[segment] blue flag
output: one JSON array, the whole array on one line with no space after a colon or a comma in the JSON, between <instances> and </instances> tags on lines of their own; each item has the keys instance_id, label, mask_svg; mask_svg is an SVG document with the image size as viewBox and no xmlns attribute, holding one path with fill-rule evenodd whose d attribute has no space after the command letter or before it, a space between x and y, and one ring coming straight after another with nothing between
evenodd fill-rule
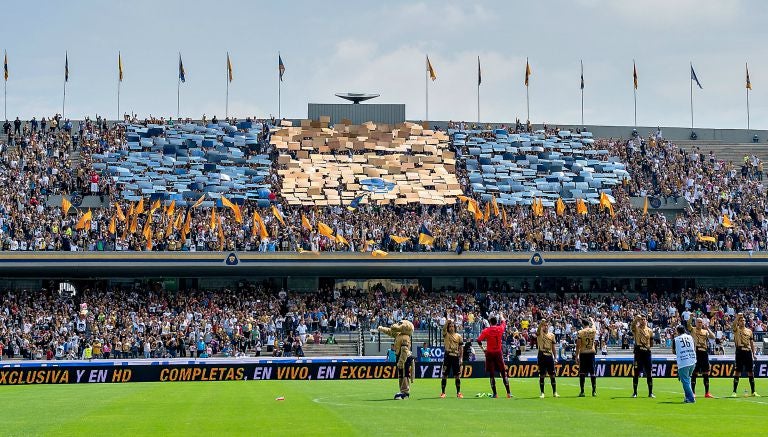
<instances>
[{"instance_id":1,"label":"blue flag","mask_svg":"<svg viewBox=\"0 0 768 437\"><path fill-rule=\"evenodd\" d=\"M282 83L283 80L283 76L285 71L285 66L283 62L280 53L279 55L279 63L278 67L279 73L279 79Z\"/></svg>"},{"instance_id":2,"label":"blue flag","mask_svg":"<svg viewBox=\"0 0 768 437\"><path fill-rule=\"evenodd\" d=\"M182 61L181 55L179 53L179 73L178 71L179 76L178 76L180 81L183 82L185 82L185 72L184 67Z\"/></svg>"},{"instance_id":3,"label":"blue flag","mask_svg":"<svg viewBox=\"0 0 768 437\"><path fill-rule=\"evenodd\" d=\"M356 211L359 207L360 203L365 195L361 195L356 197L355 197L347 208L350 211Z\"/></svg>"},{"instance_id":4,"label":"blue flag","mask_svg":"<svg viewBox=\"0 0 768 437\"><path fill-rule=\"evenodd\" d=\"M424 245L430 245L434 244L434 237L428 228L423 224L422 224L419 231L419 244Z\"/></svg>"},{"instance_id":5,"label":"blue flag","mask_svg":"<svg viewBox=\"0 0 768 437\"><path fill-rule=\"evenodd\" d=\"M695 82L700 89L703 89L702 85L701 85L693 68L691 63L691 80Z\"/></svg>"}]
</instances>

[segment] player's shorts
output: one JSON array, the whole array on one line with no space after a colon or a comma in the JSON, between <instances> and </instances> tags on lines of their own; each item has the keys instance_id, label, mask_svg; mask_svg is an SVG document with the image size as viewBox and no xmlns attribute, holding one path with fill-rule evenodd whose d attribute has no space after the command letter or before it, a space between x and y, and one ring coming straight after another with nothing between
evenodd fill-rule
<instances>
[{"instance_id":1,"label":"player's shorts","mask_svg":"<svg viewBox=\"0 0 768 437\"><path fill-rule=\"evenodd\" d=\"M704 374L709 373L710 369L709 356L707 351L702 351L696 350L696 364L694 372Z\"/></svg>"},{"instance_id":2,"label":"player's shorts","mask_svg":"<svg viewBox=\"0 0 768 437\"><path fill-rule=\"evenodd\" d=\"M539 375L542 376L550 375L551 376L555 376L555 369L554 360L552 356L539 352L537 357L538 359Z\"/></svg>"},{"instance_id":3,"label":"player's shorts","mask_svg":"<svg viewBox=\"0 0 768 437\"><path fill-rule=\"evenodd\" d=\"M753 357L751 351L747 350L737 350L735 357L735 371L737 376L742 373L746 373L753 372L754 368Z\"/></svg>"},{"instance_id":4,"label":"player's shorts","mask_svg":"<svg viewBox=\"0 0 768 437\"><path fill-rule=\"evenodd\" d=\"M633 364L637 372L642 373L647 377L652 375L652 361L651 352L648 350L644 350L636 347L634 353L634 362Z\"/></svg>"},{"instance_id":5,"label":"player's shorts","mask_svg":"<svg viewBox=\"0 0 768 437\"><path fill-rule=\"evenodd\" d=\"M579 375L595 375L595 353L581 353L579 356Z\"/></svg>"},{"instance_id":6,"label":"player's shorts","mask_svg":"<svg viewBox=\"0 0 768 437\"><path fill-rule=\"evenodd\" d=\"M497 371L501 374L506 372L506 367L501 352L490 352L486 351L485 355L486 355L485 369L489 376L494 375Z\"/></svg>"},{"instance_id":7,"label":"player's shorts","mask_svg":"<svg viewBox=\"0 0 768 437\"><path fill-rule=\"evenodd\" d=\"M445 355L441 371L441 375L444 379L450 376L456 377L461 377L460 361L458 356Z\"/></svg>"}]
</instances>

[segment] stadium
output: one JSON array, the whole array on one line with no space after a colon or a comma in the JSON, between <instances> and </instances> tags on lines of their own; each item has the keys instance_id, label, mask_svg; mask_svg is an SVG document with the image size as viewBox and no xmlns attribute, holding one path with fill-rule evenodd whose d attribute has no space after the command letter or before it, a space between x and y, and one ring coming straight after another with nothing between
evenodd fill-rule
<instances>
[{"instance_id":1,"label":"stadium","mask_svg":"<svg viewBox=\"0 0 768 437\"><path fill-rule=\"evenodd\" d=\"M646 75L654 84L649 60L621 53L625 122L619 122L606 102L619 98L608 88L585 113L585 89L598 88L615 57L608 54L594 62L603 68L590 83L590 63L575 58L573 77L581 111L561 110L570 99L535 88L573 55L562 52L555 57L513 55L518 95L499 97L496 47L472 55L469 102L456 85L456 64L438 38L462 47L452 34L465 18L495 21L484 5L394 4L391 11L371 6L348 21L347 12L317 13L329 23L349 22L346 32L390 37L368 14L408 22L432 9L445 11L430 37L421 37L418 55L407 45L405 59L417 65L416 86L403 84L397 71L364 80L322 71L328 59L354 65L366 54L356 45L348 55L299 64L316 41L258 52L215 43L179 42L180 49L119 50L125 24L116 25L117 37L104 36L117 112L110 117L93 111L114 99L101 90L102 69L86 58L104 55L63 48L62 91L33 86L49 57L36 58L37 41L24 42L4 29L4 126L0 142L0 384L6 400L2 422L5 435L278 435L452 435L557 434L666 435L762 433L768 372L768 182L764 177L768 130L761 130L761 105L748 102L761 64L739 70L739 92L746 92L746 128L735 126L721 94L722 128L694 124L694 97L705 102L703 79L720 71L707 63L684 65L686 127L662 107L637 105ZM164 16L240 33L253 16L231 17L227 23L172 5L140 18L161 39ZM254 95L237 81L267 64L275 102L251 107ZM199 62L212 51L220 55L221 103L207 104L209 86L193 88L208 69ZM658 6L671 16L692 13L701 21L733 26L731 15ZM172 94L146 78L161 65L173 75ZM586 5L596 15L622 22L627 11ZM364 93L329 89L345 79L354 86L382 83ZM292 18L303 24L302 37L313 32L309 8ZM352 44L334 31L316 40ZM543 119L580 119L580 123L543 123ZM456 106L444 94L463 95ZM393 99L385 91L407 88ZM554 50L546 37L539 50ZM292 74L306 81L295 89ZM320 80L299 71L315 69ZM159 52L173 61L158 64Z\"/></svg>"}]
</instances>

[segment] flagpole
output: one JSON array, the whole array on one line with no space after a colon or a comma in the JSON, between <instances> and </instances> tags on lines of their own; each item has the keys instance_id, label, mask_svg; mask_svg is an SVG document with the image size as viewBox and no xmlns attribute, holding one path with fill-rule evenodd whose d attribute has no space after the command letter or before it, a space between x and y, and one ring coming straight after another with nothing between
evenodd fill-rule
<instances>
[{"instance_id":1,"label":"flagpole","mask_svg":"<svg viewBox=\"0 0 768 437\"><path fill-rule=\"evenodd\" d=\"M228 52L227 54L227 58L226 77L226 93L225 114L225 119L229 118L228 117L228 100L229 80L229 62L230 64Z\"/></svg>"},{"instance_id":2,"label":"flagpole","mask_svg":"<svg viewBox=\"0 0 768 437\"><path fill-rule=\"evenodd\" d=\"M282 83L280 70L279 68L278 81L278 120L281 120L281 81ZM281 59L280 55L280 51L279 54L279 59Z\"/></svg>"},{"instance_id":3,"label":"flagpole","mask_svg":"<svg viewBox=\"0 0 768 437\"><path fill-rule=\"evenodd\" d=\"M66 95L66 77L65 79L63 89L63 94L62 113L62 119L64 119Z\"/></svg>"},{"instance_id":4,"label":"flagpole","mask_svg":"<svg viewBox=\"0 0 768 437\"><path fill-rule=\"evenodd\" d=\"M750 89L746 87L746 99L747 119L747 128L749 131L750 127L750 116L749 97L749 93Z\"/></svg>"},{"instance_id":5,"label":"flagpole","mask_svg":"<svg viewBox=\"0 0 768 437\"><path fill-rule=\"evenodd\" d=\"M580 90L581 92L581 124L583 128L584 126L584 87L583 66L583 61L579 61L581 62L581 78L580 76L581 82Z\"/></svg>"},{"instance_id":6,"label":"flagpole","mask_svg":"<svg viewBox=\"0 0 768 437\"><path fill-rule=\"evenodd\" d=\"M637 94L637 87L636 85L637 81L636 76L637 78L635 61L633 58L633 90L634 112L634 124L635 130L637 127L637 112L636 108Z\"/></svg>"},{"instance_id":7,"label":"flagpole","mask_svg":"<svg viewBox=\"0 0 768 437\"><path fill-rule=\"evenodd\" d=\"M478 126L480 123L480 76L478 77L477 88L477 120ZM479 70L479 59L478 61L478 72Z\"/></svg>"},{"instance_id":8,"label":"flagpole","mask_svg":"<svg viewBox=\"0 0 768 437\"><path fill-rule=\"evenodd\" d=\"M428 122L429 120L428 112L429 104L428 84L429 76L429 70L428 65L429 67L428 57L427 60L427 68L425 68L425 97L426 95L425 102L425 121Z\"/></svg>"},{"instance_id":9,"label":"flagpole","mask_svg":"<svg viewBox=\"0 0 768 437\"><path fill-rule=\"evenodd\" d=\"M526 98L527 116L527 120L530 124L530 120L529 101L529 87L530 86L526 85Z\"/></svg>"},{"instance_id":10,"label":"flagpole","mask_svg":"<svg viewBox=\"0 0 768 437\"><path fill-rule=\"evenodd\" d=\"M691 121L691 129L693 130L694 125L693 104L693 76L691 73L690 78L690 101ZM691 65L691 72L693 72L692 66L692 62Z\"/></svg>"},{"instance_id":11,"label":"flagpole","mask_svg":"<svg viewBox=\"0 0 768 437\"><path fill-rule=\"evenodd\" d=\"M116 121L119 122L120 120L120 94L121 82L122 81L118 80L117 95L117 116Z\"/></svg>"}]
</instances>

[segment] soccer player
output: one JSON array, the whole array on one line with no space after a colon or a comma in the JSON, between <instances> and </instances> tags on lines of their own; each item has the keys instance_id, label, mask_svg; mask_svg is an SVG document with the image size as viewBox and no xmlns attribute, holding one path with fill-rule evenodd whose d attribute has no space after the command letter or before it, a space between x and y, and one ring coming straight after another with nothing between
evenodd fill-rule
<instances>
[{"instance_id":1,"label":"soccer player","mask_svg":"<svg viewBox=\"0 0 768 437\"><path fill-rule=\"evenodd\" d=\"M633 398L637 398L637 393L638 379L641 372L645 375L647 382L649 397L654 399L653 387L651 348L652 331L647 325L647 321L645 317L641 315L636 315L632 322L631 327L635 341L634 353L633 382Z\"/></svg>"},{"instance_id":2,"label":"soccer player","mask_svg":"<svg viewBox=\"0 0 768 437\"><path fill-rule=\"evenodd\" d=\"M549 324L547 320L541 320L537 329L537 339L538 357L540 398L545 398L544 387L545 383L544 381L547 374L549 375L553 393L553 397L560 397L556 390L555 367L556 356L555 345L555 335L548 332Z\"/></svg>"},{"instance_id":3,"label":"soccer player","mask_svg":"<svg viewBox=\"0 0 768 437\"><path fill-rule=\"evenodd\" d=\"M463 339L461 335L456 332L455 322L449 319L444 326L442 332L444 343L444 347L445 353L443 363L441 370L442 375L441 386L441 399L446 397L445 391L447 383L447 378L451 372L455 379L455 383L457 398L462 399L463 395L460 390L461 384L461 374L462 356L463 346L462 348Z\"/></svg>"},{"instance_id":4,"label":"soccer player","mask_svg":"<svg viewBox=\"0 0 768 437\"><path fill-rule=\"evenodd\" d=\"M705 388L705 398L713 398L710 392L709 376L710 370L710 366L708 352L708 343L710 339L714 339L715 335L708 326L704 327L704 322L702 318L697 318L693 329L691 335L694 341L696 353L696 364L691 381L692 390L695 398L696 382L698 374L702 374Z\"/></svg>"},{"instance_id":5,"label":"soccer player","mask_svg":"<svg viewBox=\"0 0 768 437\"><path fill-rule=\"evenodd\" d=\"M751 390L752 397L759 397L755 390L754 373L754 359L756 352L752 330L746 327L746 321L743 313L738 313L735 318L733 330L735 346L736 346L735 359L735 372L733 384L733 392L732 397L736 397L740 374L747 373Z\"/></svg>"},{"instance_id":6,"label":"soccer player","mask_svg":"<svg viewBox=\"0 0 768 437\"><path fill-rule=\"evenodd\" d=\"M697 362L693 337L686 333L685 326L679 325L676 327L677 335L674 339L673 344L673 352L676 356L676 360L678 367L679 380L681 381L685 395L684 403L694 403L695 399L693 391L691 387L691 375Z\"/></svg>"},{"instance_id":7,"label":"soccer player","mask_svg":"<svg viewBox=\"0 0 768 437\"><path fill-rule=\"evenodd\" d=\"M595 324L592 318L581 320L582 325L582 329L578 331L577 335L576 350L576 362L579 366L579 372L580 392L579 397L585 397L584 388L586 375L590 375L592 390L592 397L596 396L595 356L596 354L595 341L596 333Z\"/></svg>"},{"instance_id":8,"label":"soccer player","mask_svg":"<svg viewBox=\"0 0 768 437\"><path fill-rule=\"evenodd\" d=\"M497 394L495 378L495 374L497 371L501 374L507 394L507 398L511 398L511 394L505 364L502 357L502 341L503 335L506 329L506 321L503 315L499 313L500 323L496 316L491 316L489 320L490 326L484 329L477 338L477 342L485 353L486 360L485 366L490 378L490 384L493 394L492 398L498 398ZM487 348L483 348L482 342L487 339Z\"/></svg>"}]
</instances>

